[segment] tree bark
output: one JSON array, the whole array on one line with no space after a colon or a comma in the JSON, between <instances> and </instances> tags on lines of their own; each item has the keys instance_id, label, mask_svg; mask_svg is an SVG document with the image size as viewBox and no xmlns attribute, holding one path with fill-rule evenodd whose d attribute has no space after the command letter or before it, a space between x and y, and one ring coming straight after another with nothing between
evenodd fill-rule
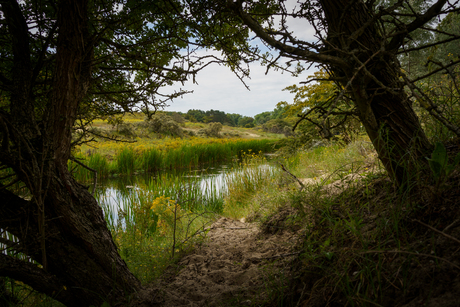
<instances>
[{"instance_id":1,"label":"tree bark","mask_svg":"<svg viewBox=\"0 0 460 307\"><path fill-rule=\"evenodd\" d=\"M6 230L18 238L19 243L6 241L1 243L28 256L33 262L22 261L8 255L0 254L0 276L7 276L21 281L69 306L99 306L106 300L112 306L126 306L130 296L142 289L140 282L129 270L119 254L108 229L101 209L92 195L80 184L75 181L67 169L67 162L70 156L71 131L79 104L86 95L91 77L92 44L87 25L88 0L79 1L63 0L59 2L57 23L58 37L56 49L55 70L49 100L45 103L34 100L31 77L33 69L29 59L27 26L18 3L12 0L0 1L10 30L19 37L13 42L14 64L18 69L13 69L13 87L8 98L11 106L9 113L0 112L1 150L0 160L2 164L11 167L19 180L23 182L32 195L32 200L25 200L0 185L0 229Z\"/></svg>"},{"instance_id":2,"label":"tree bark","mask_svg":"<svg viewBox=\"0 0 460 307\"><path fill-rule=\"evenodd\" d=\"M5 255L1 261L0 274L22 281L69 306L85 306L101 304L105 300L113 306L125 305L129 295L141 289L140 283L129 271L125 263L120 257L105 222L102 211L90 193L82 186L73 180L69 174L60 174L52 173L45 176L45 181L48 176L52 176L45 203L46 213L46 245L48 266L46 270L40 266L15 259ZM38 263L42 262L42 250L40 244L41 236L37 233L39 216L37 205L32 201L27 201L2 188L0 195L0 216L9 218L1 220L2 227L20 239L22 251Z\"/></svg>"},{"instance_id":3,"label":"tree bark","mask_svg":"<svg viewBox=\"0 0 460 307\"><path fill-rule=\"evenodd\" d=\"M372 16L363 1L338 0L320 0L328 25L326 53L344 58L348 67L329 65L335 77L343 80L342 85L348 89L352 96L358 111L360 119L376 150L381 161L389 174L397 184L401 185L411 176L415 176L417 171L427 166L425 157L430 153L431 146L423 130L400 81L400 72L401 68L393 50L387 50L387 39L382 34L376 21L372 21Z\"/></svg>"},{"instance_id":4,"label":"tree bark","mask_svg":"<svg viewBox=\"0 0 460 307\"><path fill-rule=\"evenodd\" d=\"M426 158L431 150L431 146L422 128L400 81L400 67L396 55L406 36L438 14L446 0L439 0L422 15L420 15L403 30L391 37L385 37L385 32L378 13L372 14L372 8L367 7L372 2L360 0L317 0L322 9L316 10L316 4L304 4L305 10L299 9L297 14L308 20L314 20L321 25L316 25L317 36L323 37L322 28L327 32L327 39L322 42L322 49L307 42L297 41L286 29L286 25L279 31L268 31L246 11L241 1L226 0L227 7L240 17L244 23L260 38L287 57L322 64L328 67L335 80L340 80L341 84L353 99L360 119L376 150L378 155L389 175L397 185L404 186L408 179L428 167ZM282 12L283 17L288 13Z\"/></svg>"}]
</instances>

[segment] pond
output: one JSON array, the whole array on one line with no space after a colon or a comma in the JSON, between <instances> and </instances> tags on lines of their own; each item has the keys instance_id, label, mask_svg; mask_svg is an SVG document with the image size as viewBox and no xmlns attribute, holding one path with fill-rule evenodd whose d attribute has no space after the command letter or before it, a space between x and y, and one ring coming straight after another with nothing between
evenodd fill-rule
<instances>
[{"instance_id":1,"label":"pond","mask_svg":"<svg viewBox=\"0 0 460 307\"><path fill-rule=\"evenodd\" d=\"M255 181L266 172L273 172L275 168L264 159L253 163L239 163L214 165L204 168L175 171L165 171L156 173L114 177L100 181L96 189L96 198L103 209L108 223L116 226L122 215L129 216L134 204L151 204L153 200L159 197L168 197L173 200L179 200L182 206L194 211L212 211L218 213L222 211L224 197L227 192L228 182L243 176L248 182Z\"/></svg>"}]
</instances>

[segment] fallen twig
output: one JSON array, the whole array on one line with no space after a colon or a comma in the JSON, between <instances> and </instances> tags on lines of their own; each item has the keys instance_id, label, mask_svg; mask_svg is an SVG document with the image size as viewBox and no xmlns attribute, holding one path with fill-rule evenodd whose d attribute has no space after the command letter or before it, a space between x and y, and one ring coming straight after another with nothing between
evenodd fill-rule
<instances>
[{"instance_id":1,"label":"fallen twig","mask_svg":"<svg viewBox=\"0 0 460 307\"><path fill-rule=\"evenodd\" d=\"M418 256L422 256L432 258L434 258L445 262L460 270L460 267L453 263L443 258L437 256L426 254L412 252L396 250L390 251L383 251L375 250L372 250L363 252L359 253L361 254L382 253L399 253L413 255Z\"/></svg>"},{"instance_id":2,"label":"fallen twig","mask_svg":"<svg viewBox=\"0 0 460 307\"><path fill-rule=\"evenodd\" d=\"M434 231L439 233L448 238L458 243L460 243L460 240L439 230L433 227L418 220L414 219L414 221L415 221L428 228L429 228Z\"/></svg>"},{"instance_id":3,"label":"fallen twig","mask_svg":"<svg viewBox=\"0 0 460 307\"><path fill-rule=\"evenodd\" d=\"M289 175L295 180L298 182L301 187L301 189L302 191L305 187L305 185L294 175L288 170L286 168L283 164L280 163L282 170L286 172Z\"/></svg>"},{"instance_id":4,"label":"fallen twig","mask_svg":"<svg viewBox=\"0 0 460 307\"><path fill-rule=\"evenodd\" d=\"M445 232L449 230L451 228L455 226L456 226L457 223L460 222L460 219L457 219L449 225L443 229L443 232Z\"/></svg>"},{"instance_id":5,"label":"fallen twig","mask_svg":"<svg viewBox=\"0 0 460 307\"><path fill-rule=\"evenodd\" d=\"M268 257L256 258L259 259L273 259L278 258L287 257L295 255L298 255L302 253L303 252L293 252L295 253L282 254Z\"/></svg>"}]
</instances>

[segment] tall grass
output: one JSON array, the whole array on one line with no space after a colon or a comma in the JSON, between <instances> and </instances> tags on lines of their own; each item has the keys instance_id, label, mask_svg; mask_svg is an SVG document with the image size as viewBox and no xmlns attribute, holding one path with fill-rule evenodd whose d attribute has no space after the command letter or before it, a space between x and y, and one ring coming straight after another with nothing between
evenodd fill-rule
<instances>
[{"instance_id":1,"label":"tall grass","mask_svg":"<svg viewBox=\"0 0 460 307\"><path fill-rule=\"evenodd\" d=\"M97 172L98 178L107 178L111 172L112 174L114 165L108 161L105 157L98 153L93 153L89 155L85 155L80 153L74 156L79 161ZM71 160L69 160L68 165L69 170L71 170L76 178L81 181L91 181L94 177L94 172L82 166Z\"/></svg>"},{"instance_id":2,"label":"tall grass","mask_svg":"<svg viewBox=\"0 0 460 307\"><path fill-rule=\"evenodd\" d=\"M115 169L117 173L122 174L129 175L133 174L136 169L136 167L138 164L136 160L135 154L133 149L128 147L124 147L116 156L115 161L116 165Z\"/></svg>"},{"instance_id":3,"label":"tall grass","mask_svg":"<svg viewBox=\"0 0 460 307\"><path fill-rule=\"evenodd\" d=\"M131 189L118 194L115 199L116 205L114 205L114 199L110 200L100 196L100 204L103 209L108 226L123 258L132 272L144 283L150 282L162 273L165 268L177 259L177 256L193 247L206 227L213 221L216 213L212 210L217 206L212 207L205 211L194 210L202 206L201 202L196 202L192 199L186 199L196 193L188 193L184 190L175 190L173 186L167 184L173 184L173 179L168 182L148 187L144 186L137 189ZM163 190L149 190L153 187L159 187Z\"/></svg>"},{"instance_id":4,"label":"tall grass","mask_svg":"<svg viewBox=\"0 0 460 307\"><path fill-rule=\"evenodd\" d=\"M111 194L116 193L112 200L103 195L99 195L99 202L103 209L107 223L122 256L133 273L144 283L149 282L162 273L164 269L182 253L193 247L203 234L204 228L214 220L215 215L221 212L223 201L219 191L220 187L208 182L203 183L198 178L188 177L180 177L166 174L151 180L146 184L123 190L112 190Z\"/></svg>"},{"instance_id":5,"label":"tall grass","mask_svg":"<svg viewBox=\"0 0 460 307\"><path fill-rule=\"evenodd\" d=\"M274 147L274 141L268 140L224 140L217 142L199 142L195 144L188 142L178 143L173 146L159 147L161 148L140 146L141 147L129 146L118 147L113 159L98 153L93 153L89 155L81 152L74 157L81 161L81 162L98 171L99 178L106 178L111 173L129 175L137 171L146 172L161 170L191 168L206 164L211 164L226 161L230 161L236 157L241 158L242 153L247 151L258 152L266 152L273 151ZM69 168L73 170L75 177L79 180L84 181L91 180L93 176L90 171L70 160Z\"/></svg>"},{"instance_id":6,"label":"tall grass","mask_svg":"<svg viewBox=\"0 0 460 307\"><path fill-rule=\"evenodd\" d=\"M242 178L236 181L235 187L225 201L224 213L229 209L250 208L246 216L262 222L262 230L274 228L281 229L302 230L302 239L297 247L300 254L293 265L294 278L289 289L283 289L283 306L302 306L312 302L317 305L358 306L394 306L406 301L424 300L429 303L430 295L429 282L432 275L457 270L457 257L448 252L451 244L436 243L435 235L426 230L433 225L450 225L457 222L456 217L446 218L449 214L432 213L435 206L456 206L458 194L455 188L445 198L435 197L436 190L421 189L412 186L418 175L408 176L404 191L394 186L389 180L367 140L362 140L345 146L334 145L317 148L281 158L279 162L305 184L303 188L289 175L284 172L255 189ZM454 188L458 182L458 173L453 181ZM273 305L279 305L278 297L273 299ZM430 193L433 198L430 204Z\"/></svg>"},{"instance_id":7,"label":"tall grass","mask_svg":"<svg viewBox=\"0 0 460 307\"><path fill-rule=\"evenodd\" d=\"M243 152L241 155L241 159L237 170L226 175L227 188L224 200L224 215L237 219L248 216L252 212L259 211L261 204L259 196L264 194L266 188L273 188L273 182L279 175L279 168L268 163L266 157L261 154L257 154L251 151L247 153Z\"/></svg>"},{"instance_id":8,"label":"tall grass","mask_svg":"<svg viewBox=\"0 0 460 307\"><path fill-rule=\"evenodd\" d=\"M209 225L228 208L224 208L224 197L228 197L230 191L235 191L243 184L252 190L261 185L267 174L273 172L273 168L265 166L267 162L261 155L249 154L242 154L243 160L232 168L228 168L228 174L222 176L220 181L210 177L206 179L194 176L176 176L169 174L159 175L155 178L151 178L146 184L139 184L115 191L108 188L97 196L104 213L107 223L122 256L134 274L144 282L149 282L161 274L165 268L179 256L194 246L202 237L206 233L205 228ZM232 211L237 215L237 208ZM232 182L228 188L228 181ZM110 199L111 193L114 197Z\"/></svg>"}]
</instances>

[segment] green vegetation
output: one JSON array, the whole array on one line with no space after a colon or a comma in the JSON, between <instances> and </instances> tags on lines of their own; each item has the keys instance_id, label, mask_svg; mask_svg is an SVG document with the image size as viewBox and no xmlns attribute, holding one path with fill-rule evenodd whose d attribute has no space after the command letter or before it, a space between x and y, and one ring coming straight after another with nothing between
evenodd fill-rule
<instances>
[{"instance_id":1,"label":"green vegetation","mask_svg":"<svg viewBox=\"0 0 460 307\"><path fill-rule=\"evenodd\" d=\"M213 139L206 141L194 138L189 141L175 140L171 138L171 142L164 142L159 146L155 146L155 143L140 142L135 145L129 145L121 146L117 143L107 143L99 145L101 148L105 147L107 151L103 157L99 152L86 154L82 151L75 156L80 161L84 163L89 167L97 171L99 178L103 178L113 174L128 175L138 172L149 172L163 170L190 168L195 168L201 165L208 164L213 164L226 161L241 157L242 153L250 150L254 152L269 152L274 150L275 146L275 142L269 139L257 140L235 140ZM89 180L93 178L93 172L72 161L69 161L69 169L74 170L74 174L77 179L84 181Z\"/></svg>"},{"instance_id":2,"label":"green vegetation","mask_svg":"<svg viewBox=\"0 0 460 307\"><path fill-rule=\"evenodd\" d=\"M381 1L301 1L293 7L289 1L45 1L2 1L0 7L0 229L0 305L40 305L44 296L28 294L29 286L68 306L123 306L148 304L161 291L146 292L141 284L157 276L144 270L147 265L163 267L181 251L187 251L208 222L207 210L260 222L265 235L288 230L299 237L295 260L279 272L290 285L267 281L267 288L280 286L266 295L273 305L347 306L458 305L459 181L460 96L459 1ZM313 66L325 68L316 78L286 89L297 95L293 103L279 105L275 110L250 117L215 110L168 114L155 111L188 92L167 87L194 79L208 64L226 65L243 83L255 61L296 75ZM219 160L224 156L238 156L249 141L232 151L233 138L256 138L259 131L288 135L278 156L280 169L265 168L263 160L248 153L240 155L246 168L228 176L229 192L222 199L212 192L211 200L190 201L201 197L191 183L169 178L126 196L126 207L106 214L107 226L98 202L74 175L88 181L93 167L103 176L111 174L132 174L145 169L186 167ZM312 31L296 32L293 22L310 24ZM96 152L91 137L125 143L105 142ZM268 49L259 47L252 36L260 38ZM153 251L165 255L151 261ZM133 121L124 121L126 113L132 113ZM140 111L146 119L137 120ZM76 158L91 166L85 168Z\"/></svg>"},{"instance_id":3,"label":"green vegetation","mask_svg":"<svg viewBox=\"0 0 460 307\"><path fill-rule=\"evenodd\" d=\"M279 294L263 306L278 305L281 301L283 306L296 306L308 302L315 302L316 306L332 305L369 306L395 306L404 302L439 297L440 293L452 293L452 297L441 298L441 305L455 304L458 294L451 286L459 269L457 257L452 253L459 247L452 242L459 242L441 230L458 233L458 216L450 213L457 210L459 172L457 166L459 154L455 151L448 154L443 145L437 145L430 160L434 172L443 177L443 189L438 189L439 181L425 182L408 175L404 190L392 184L368 140L359 138L346 146L335 143L299 152L279 160L290 174L281 170L266 178L255 189L242 178L229 183L231 193L226 197L224 213L236 218L246 217L248 221L260 221L263 233L273 233L286 231L301 234L302 238L297 244L298 255L290 265L290 270L284 282L273 285L271 292ZM443 276L452 273L437 287L431 283L432 276ZM436 210L441 203L444 210ZM301 178L302 186L294 177Z\"/></svg>"},{"instance_id":4,"label":"green vegetation","mask_svg":"<svg viewBox=\"0 0 460 307\"><path fill-rule=\"evenodd\" d=\"M219 215L229 215L226 211L233 206L229 205L224 208L224 200L234 194L231 190L223 188L222 184L236 188L244 188L246 193L253 192L264 184L276 173L273 168L268 167L266 159L261 155L257 155L250 152L242 154L242 162L229 169L227 174L218 186L211 181L204 181L198 176L175 176L158 174L157 179L151 179L147 185L136 185L136 187L122 188L116 196L116 205L113 199L107 198L103 189L97 197L103 209L106 221L123 258L133 273L144 283L150 282L161 275L166 268L190 250L206 236L206 229ZM245 208L240 206L238 216Z\"/></svg>"}]
</instances>

